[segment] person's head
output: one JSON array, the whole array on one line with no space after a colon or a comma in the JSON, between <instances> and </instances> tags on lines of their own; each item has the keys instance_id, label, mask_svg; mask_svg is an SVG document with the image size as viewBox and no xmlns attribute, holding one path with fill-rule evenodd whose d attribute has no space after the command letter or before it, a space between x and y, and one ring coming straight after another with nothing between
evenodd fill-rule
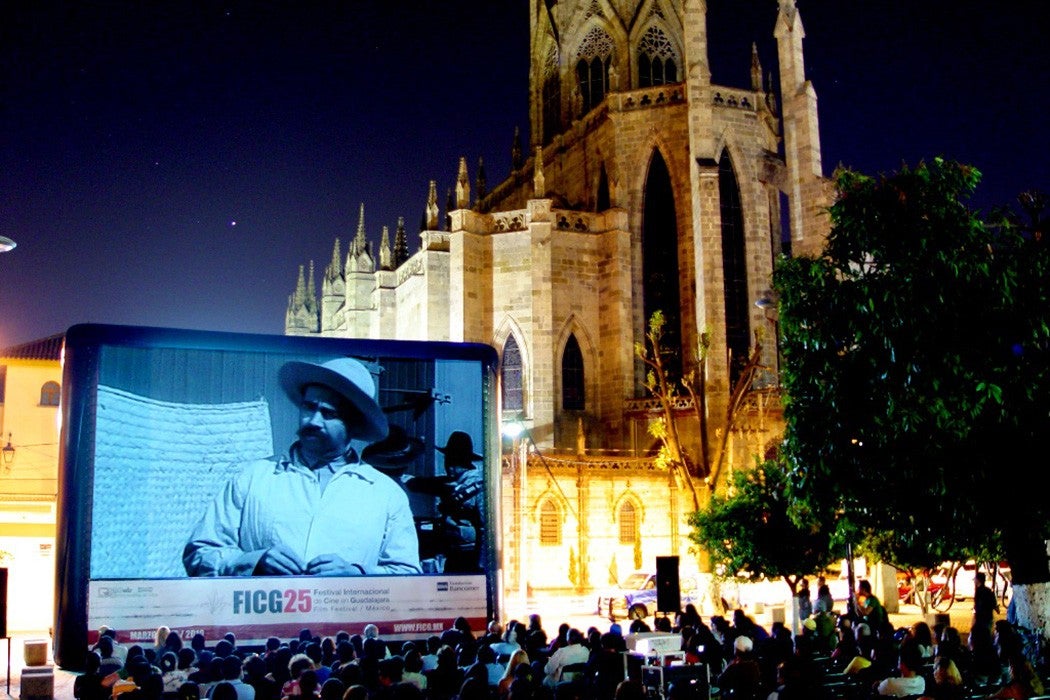
<instances>
[{"instance_id":1,"label":"person's head","mask_svg":"<svg viewBox=\"0 0 1050 700\"><path fill-rule=\"evenodd\" d=\"M503 629L499 622L496 619L489 621L486 628L487 634L497 638L501 637L503 633Z\"/></svg>"},{"instance_id":2,"label":"person's head","mask_svg":"<svg viewBox=\"0 0 1050 700\"><path fill-rule=\"evenodd\" d=\"M188 647L182 647L177 653L177 669L182 670L186 670L192 667L196 659L196 655L192 649Z\"/></svg>"},{"instance_id":3,"label":"person's head","mask_svg":"<svg viewBox=\"0 0 1050 700\"><path fill-rule=\"evenodd\" d=\"M195 682L188 681L180 684L178 691L178 696L179 700L199 700L200 696L200 686Z\"/></svg>"},{"instance_id":4,"label":"person's head","mask_svg":"<svg viewBox=\"0 0 1050 700\"><path fill-rule=\"evenodd\" d=\"M112 658L114 649L113 640L110 636L103 635L99 639L95 646L95 649L102 659Z\"/></svg>"},{"instance_id":5,"label":"person's head","mask_svg":"<svg viewBox=\"0 0 1050 700\"><path fill-rule=\"evenodd\" d=\"M871 585L869 581L865 579L861 579L857 585L858 593L869 596L872 594L872 590Z\"/></svg>"},{"instance_id":6,"label":"person's head","mask_svg":"<svg viewBox=\"0 0 1050 700\"><path fill-rule=\"evenodd\" d=\"M313 669L313 661L305 654L296 654L289 660L288 667L290 676L294 679L300 677L304 670Z\"/></svg>"},{"instance_id":7,"label":"person's head","mask_svg":"<svg viewBox=\"0 0 1050 700\"><path fill-rule=\"evenodd\" d=\"M461 431L455 431L450 434L444 447L435 448L444 455L444 467L447 474L457 479L465 472L476 468L474 463L484 458L474 452L472 438L468 433Z\"/></svg>"},{"instance_id":8,"label":"person's head","mask_svg":"<svg viewBox=\"0 0 1050 700\"><path fill-rule=\"evenodd\" d=\"M302 671L298 678L299 682L300 696L309 697L314 694L319 687L320 682L316 670L309 668Z\"/></svg>"},{"instance_id":9,"label":"person's head","mask_svg":"<svg viewBox=\"0 0 1050 700\"><path fill-rule=\"evenodd\" d=\"M221 639L215 644L214 651L216 656L223 657L229 656L233 654L234 648L232 644L226 639Z\"/></svg>"},{"instance_id":10,"label":"person's head","mask_svg":"<svg viewBox=\"0 0 1050 700\"><path fill-rule=\"evenodd\" d=\"M169 627L161 625L156 629L154 642L156 647L160 647L165 645L168 636L171 631Z\"/></svg>"},{"instance_id":11,"label":"person's head","mask_svg":"<svg viewBox=\"0 0 1050 700\"><path fill-rule=\"evenodd\" d=\"M253 680L261 678L265 676L267 672L266 661L260 656L254 653L247 656L243 662L244 676L246 680Z\"/></svg>"},{"instance_id":12,"label":"person's head","mask_svg":"<svg viewBox=\"0 0 1050 700\"><path fill-rule=\"evenodd\" d=\"M486 644L482 644L477 650L477 661L483 664L489 664L497 662L497 655L490 645Z\"/></svg>"},{"instance_id":13,"label":"person's head","mask_svg":"<svg viewBox=\"0 0 1050 700\"><path fill-rule=\"evenodd\" d=\"M242 670L242 660L235 654L231 654L222 658L221 668L222 676L225 680L236 680L241 678Z\"/></svg>"},{"instance_id":14,"label":"person's head","mask_svg":"<svg viewBox=\"0 0 1050 700\"><path fill-rule=\"evenodd\" d=\"M176 670L178 666L178 658L174 652L169 650L164 652L160 657L158 664L162 673L169 673Z\"/></svg>"},{"instance_id":15,"label":"person's head","mask_svg":"<svg viewBox=\"0 0 1050 700\"><path fill-rule=\"evenodd\" d=\"M529 662L528 654L522 649L518 649L511 653L507 663L506 672L508 675L513 673L516 667L522 664L528 666Z\"/></svg>"},{"instance_id":16,"label":"person's head","mask_svg":"<svg viewBox=\"0 0 1050 700\"><path fill-rule=\"evenodd\" d=\"M923 620L914 622L910 629L911 635L919 644L932 647L933 643L933 637L932 628Z\"/></svg>"},{"instance_id":17,"label":"person's head","mask_svg":"<svg viewBox=\"0 0 1050 700\"><path fill-rule=\"evenodd\" d=\"M168 649L177 652L183 646L181 637L178 632L172 631L165 637L164 646Z\"/></svg>"},{"instance_id":18,"label":"person's head","mask_svg":"<svg viewBox=\"0 0 1050 700\"><path fill-rule=\"evenodd\" d=\"M355 359L343 357L322 364L294 361L284 364L279 371L280 384L287 394L299 407L299 447L308 459L329 458L343 454L353 439L369 442L375 442L385 437L390 429L387 419L375 399L376 383L366 366Z\"/></svg>"},{"instance_id":19,"label":"person's head","mask_svg":"<svg viewBox=\"0 0 1050 700\"><path fill-rule=\"evenodd\" d=\"M191 639L191 648L195 650L198 654L205 649L206 643L205 637L203 633L197 632Z\"/></svg>"},{"instance_id":20,"label":"person's head","mask_svg":"<svg viewBox=\"0 0 1050 700\"><path fill-rule=\"evenodd\" d=\"M320 644L315 642L307 643L303 651L313 662L315 667L320 666L323 658L323 651Z\"/></svg>"},{"instance_id":21,"label":"person's head","mask_svg":"<svg viewBox=\"0 0 1050 700\"><path fill-rule=\"evenodd\" d=\"M632 679L628 678L620 682L617 686L614 695L614 700L643 700L647 697L645 688L640 680Z\"/></svg>"},{"instance_id":22,"label":"person's head","mask_svg":"<svg viewBox=\"0 0 1050 700\"><path fill-rule=\"evenodd\" d=\"M375 624L369 623L363 629L363 633L364 639L379 639L379 629Z\"/></svg>"},{"instance_id":23,"label":"person's head","mask_svg":"<svg viewBox=\"0 0 1050 700\"><path fill-rule=\"evenodd\" d=\"M404 663L404 671L411 673L421 673L423 669L423 661L421 655L417 649L411 649L403 655Z\"/></svg>"},{"instance_id":24,"label":"person's head","mask_svg":"<svg viewBox=\"0 0 1050 700\"><path fill-rule=\"evenodd\" d=\"M403 678L404 666L404 660L399 656L391 656L391 657L380 659L378 663L378 674L381 685L390 686L400 682Z\"/></svg>"},{"instance_id":25,"label":"person's head","mask_svg":"<svg viewBox=\"0 0 1050 700\"><path fill-rule=\"evenodd\" d=\"M939 686L949 685L959 687L963 682L961 674L957 666L952 659L946 656L938 656L935 660L934 664L933 677L934 683Z\"/></svg>"},{"instance_id":26,"label":"person's head","mask_svg":"<svg viewBox=\"0 0 1050 700\"><path fill-rule=\"evenodd\" d=\"M918 673L922 664L922 655L917 643L912 638L906 638L902 643L899 650L898 667L903 676L907 676L914 675Z\"/></svg>"},{"instance_id":27,"label":"person's head","mask_svg":"<svg viewBox=\"0 0 1050 700\"><path fill-rule=\"evenodd\" d=\"M85 659L85 674L94 674L98 672L101 666L101 657L97 651L89 651Z\"/></svg>"},{"instance_id":28,"label":"person's head","mask_svg":"<svg viewBox=\"0 0 1050 700\"><path fill-rule=\"evenodd\" d=\"M981 586L985 585L986 579L986 574L980 570L975 573L975 582L977 586Z\"/></svg>"},{"instance_id":29,"label":"person's head","mask_svg":"<svg viewBox=\"0 0 1050 700\"><path fill-rule=\"evenodd\" d=\"M320 696L321 700L342 700L346 687L342 680L336 677L330 677L324 681L321 687Z\"/></svg>"},{"instance_id":30,"label":"person's head","mask_svg":"<svg viewBox=\"0 0 1050 700\"><path fill-rule=\"evenodd\" d=\"M748 637L744 635L739 635L734 641L734 651L737 656L749 656L753 650L753 641Z\"/></svg>"}]
</instances>

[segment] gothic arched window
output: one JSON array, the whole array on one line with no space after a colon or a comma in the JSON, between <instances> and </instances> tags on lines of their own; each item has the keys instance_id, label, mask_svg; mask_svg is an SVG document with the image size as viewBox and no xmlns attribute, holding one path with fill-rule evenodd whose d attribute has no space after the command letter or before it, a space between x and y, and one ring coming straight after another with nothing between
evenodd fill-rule
<instances>
[{"instance_id":1,"label":"gothic arched window","mask_svg":"<svg viewBox=\"0 0 1050 700\"><path fill-rule=\"evenodd\" d=\"M638 512L633 502L628 500L623 502L620 507L618 515L619 533L619 543L625 545L634 545L638 537Z\"/></svg>"},{"instance_id":2,"label":"gothic arched window","mask_svg":"<svg viewBox=\"0 0 1050 700\"><path fill-rule=\"evenodd\" d=\"M659 151L654 151L645 185L642 230L643 309L645 329L656 310L662 312L665 319L663 334L663 347L669 354L664 358L665 368L672 376L681 376L682 361L681 300L676 208L670 174L664 159Z\"/></svg>"},{"instance_id":3,"label":"gothic arched window","mask_svg":"<svg viewBox=\"0 0 1050 700\"><path fill-rule=\"evenodd\" d=\"M597 27L593 27L584 38L577 55L576 68L579 94L581 99L581 115L585 114L602 102L609 88L609 72L613 51L613 44L607 33Z\"/></svg>"},{"instance_id":4,"label":"gothic arched window","mask_svg":"<svg viewBox=\"0 0 1050 700\"><path fill-rule=\"evenodd\" d=\"M52 381L48 381L41 386L40 401L40 406L58 406L60 402L60 385L56 382Z\"/></svg>"},{"instance_id":5,"label":"gothic arched window","mask_svg":"<svg viewBox=\"0 0 1050 700\"><path fill-rule=\"evenodd\" d=\"M560 510L555 502L549 498L544 500L540 507L539 519L540 531L540 544L543 545L553 546L561 544L561 515Z\"/></svg>"},{"instance_id":6,"label":"gothic arched window","mask_svg":"<svg viewBox=\"0 0 1050 700\"><path fill-rule=\"evenodd\" d=\"M559 70L557 49L553 46L548 53L545 68L545 76L543 84L542 107L543 111L542 115L543 143L547 145L561 130L561 83Z\"/></svg>"},{"instance_id":7,"label":"gothic arched window","mask_svg":"<svg viewBox=\"0 0 1050 700\"><path fill-rule=\"evenodd\" d=\"M747 361L750 353L750 333L747 270L745 238L739 188L728 150L723 150L719 162L719 185L723 263L726 334L727 350L729 354L730 382L735 383Z\"/></svg>"},{"instance_id":8,"label":"gothic arched window","mask_svg":"<svg viewBox=\"0 0 1050 700\"><path fill-rule=\"evenodd\" d=\"M501 367L502 403L503 412L522 412L524 407L523 394L523 369L520 349L513 335L509 335L505 344Z\"/></svg>"},{"instance_id":9,"label":"gothic arched window","mask_svg":"<svg viewBox=\"0 0 1050 700\"><path fill-rule=\"evenodd\" d=\"M650 27L642 37L638 47L639 87L646 87L662 85L678 81L677 70L677 56L670 42L664 33L658 27Z\"/></svg>"},{"instance_id":10,"label":"gothic arched window","mask_svg":"<svg viewBox=\"0 0 1050 700\"><path fill-rule=\"evenodd\" d=\"M563 351L561 367L562 371L562 409L567 410L584 410L585 406L584 366L582 353L579 344L574 335L570 335Z\"/></svg>"}]
</instances>

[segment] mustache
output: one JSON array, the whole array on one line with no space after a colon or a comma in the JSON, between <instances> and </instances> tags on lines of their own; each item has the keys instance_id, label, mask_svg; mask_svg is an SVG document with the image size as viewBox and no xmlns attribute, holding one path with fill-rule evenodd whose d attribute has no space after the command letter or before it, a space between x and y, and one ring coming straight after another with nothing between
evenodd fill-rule
<instances>
[{"instance_id":1,"label":"mustache","mask_svg":"<svg viewBox=\"0 0 1050 700\"><path fill-rule=\"evenodd\" d=\"M322 430L316 426L309 425L300 427L296 434L300 437L310 437L319 436L322 434Z\"/></svg>"}]
</instances>

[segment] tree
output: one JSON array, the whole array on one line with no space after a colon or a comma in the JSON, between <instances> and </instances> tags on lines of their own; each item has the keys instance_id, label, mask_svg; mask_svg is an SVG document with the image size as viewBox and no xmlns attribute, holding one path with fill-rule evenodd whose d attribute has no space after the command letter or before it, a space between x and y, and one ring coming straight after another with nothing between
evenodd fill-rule
<instances>
[{"instance_id":1,"label":"tree","mask_svg":"<svg viewBox=\"0 0 1050 700\"><path fill-rule=\"evenodd\" d=\"M832 226L823 255L780 260L773 278L779 305L786 430L784 447L796 517L860 533L868 547L887 562L922 567L996 547L1001 542L1013 569L1015 601L1026 601L1023 623L1047 633L1048 604L1026 605L1042 597L1050 578L1044 541L1050 537L1050 501L1030 481L1030 463L1042 453L1050 403L1050 268L1043 228L1020 226L1015 218L997 215L985 221L965 204L979 181L980 172L966 165L938 159L887 176L869 177L844 169L835 174L839 197L830 210Z\"/></svg>"},{"instance_id":2,"label":"tree","mask_svg":"<svg viewBox=\"0 0 1050 700\"><path fill-rule=\"evenodd\" d=\"M745 581L764 578L784 580L794 597L801 577L827 568L834 558L829 531L816 522L802 523L792 519L787 486L789 472L777 454L751 470L735 472L730 492L712 496L707 508L690 515L691 532L690 539L710 554L713 563L729 577L740 575Z\"/></svg>"},{"instance_id":3,"label":"tree","mask_svg":"<svg viewBox=\"0 0 1050 700\"><path fill-rule=\"evenodd\" d=\"M695 510L699 510L705 501L705 494L698 488L697 481L705 483L712 492L716 488L728 445L728 439L746 395L752 389L754 376L761 367L761 345L757 336L753 349L732 389L721 436L713 453L710 445L706 398L706 362L711 338L705 333L700 336L693 368L679 378L671 376L664 361L664 355L672 351L664 346L663 335L666 320L662 312L657 309L650 317L644 343L636 344L635 354L647 367L645 387L660 402L660 417L650 423L650 433L662 443L658 462L669 469L677 482L689 489ZM676 402L682 390L689 396L699 435L699 459L692 459L683 447L676 412Z\"/></svg>"}]
</instances>

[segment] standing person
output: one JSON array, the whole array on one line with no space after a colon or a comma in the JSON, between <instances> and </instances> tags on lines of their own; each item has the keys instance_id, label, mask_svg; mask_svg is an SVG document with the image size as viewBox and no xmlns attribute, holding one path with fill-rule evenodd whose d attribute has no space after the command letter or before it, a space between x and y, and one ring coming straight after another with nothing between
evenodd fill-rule
<instances>
[{"instance_id":1,"label":"standing person","mask_svg":"<svg viewBox=\"0 0 1050 700\"><path fill-rule=\"evenodd\" d=\"M797 592L797 596L799 613L799 620L803 621L809 618L813 612L813 604L808 580L803 577L799 583L799 588Z\"/></svg>"},{"instance_id":2,"label":"standing person","mask_svg":"<svg viewBox=\"0 0 1050 700\"><path fill-rule=\"evenodd\" d=\"M975 586L973 604L973 615L972 626L980 625L988 628L990 633L993 628L994 613L999 612L999 606L995 594L986 584L986 576L984 572L978 570L975 575Z\"/></svg>"},{"instance_id":3,"label":"standing person","mask_svg":"<svg viewBox=\"0 0 1050 700\"><path fill-rule=\"evenodd\" d=\"M827 584L824 576L819 576L818 581L816 601L813 608L813 613L834 613L834 599Z\"/></svg>"},{"instance_id":4,"label":"standing person","mask_svg":"<svg viewBox=\"0 0 1050 700\"><path fill-rule=\"evenodd\" d=\"M389 427L385 416L375 399L376 385L369 370L357 360L346 357L319 364L297 361L286 362L279 370L280 385L299 408L299 440L292 445L286 458L254 460L231 479L205 511L184 549L183 562L190 576L407 574L420 572L417 535L407 495L396 482L359 459L359 449L386 436Z\"/></svg>"},{"instance_id":5,"label":"standing person","mask_svg":"<svg viewBox=\"0 0 1050 700\"><path fill-rule=\"evenodd\" d=\"M889 624L887 612L878 597L873 594L870 582L865 579L858 581L857 590L857 610L863 620L867 623L873 634L880 636L885 635Z\"/></svg>"}]
</instances>

